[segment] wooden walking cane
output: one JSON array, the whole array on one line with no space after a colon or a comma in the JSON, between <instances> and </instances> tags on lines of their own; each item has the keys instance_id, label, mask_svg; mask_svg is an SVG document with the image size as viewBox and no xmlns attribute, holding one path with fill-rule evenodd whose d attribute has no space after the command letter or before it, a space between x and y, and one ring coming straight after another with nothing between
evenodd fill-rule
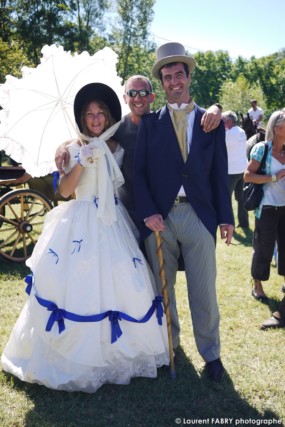
<instances>
[{"instance_id":1,"label":"wooden walking cane","mask_svg":"<svg viewBox=\"0 0 285 427\"><path fill-rule=\"evenodd\" d=\"M163 256L162 247L162 240L159 232L157 230L155 234L156 239L157 251L156 251L159 261L160 270L159 273L162 283L162 293L164 304L164 308L166 317L168 337L169 347L170 369L170 374L171 378L176 378L176 374L174 364L174 357L172 337L171 317L170 313L169 302L166 279L165 274L165 267L164 269L165 264Z\"/></svg>"}]
</instances>

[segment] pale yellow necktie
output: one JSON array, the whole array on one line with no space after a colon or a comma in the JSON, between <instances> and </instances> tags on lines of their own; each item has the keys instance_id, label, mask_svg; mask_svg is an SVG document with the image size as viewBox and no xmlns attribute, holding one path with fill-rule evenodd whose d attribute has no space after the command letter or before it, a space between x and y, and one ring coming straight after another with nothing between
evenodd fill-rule
<instances>
[{"instance_id":1,"label":"pale yellow necktie","mask_svg":"<svg viewBox=\"0 0 285 427\"><path fill-rule=\"evenodd\" d=\"M187 137L187 132L188 122L187 115L193 110L195 106L194 101L191 101L185 108L181 109L173 109L169 104L168 107L171 113L171 117L181 151L184 162L186 162L188 156Z\"/></svg>"}]
</instances>

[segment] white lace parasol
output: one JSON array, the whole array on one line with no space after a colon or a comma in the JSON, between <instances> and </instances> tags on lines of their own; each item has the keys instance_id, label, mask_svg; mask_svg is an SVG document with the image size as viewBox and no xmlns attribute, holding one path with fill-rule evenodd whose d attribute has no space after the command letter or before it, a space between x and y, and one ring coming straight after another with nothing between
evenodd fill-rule
<instances>
[{"instance_id":1,"label":"white lace parasol","mask_svg":"<svg viewBox=\"0 0 285 427\"><path fill-rule=\"evenodd\" d=\"M22 164L26 171L33 176L43 176L56 170L54 159L56 148L62 143L77 136L78 132L73 113L73 104L74 98L79 89L88 83L97 82L108 84L117 94L121 103L123 114L127 113L128 109L123 100L123 87L116 70L117 54L111 49L107 47L97 52L92 56L85 52L73 55L65 51L60 45L43 46L41 63L35 68L22 67L22 78L18 79L12 76L7 76L6 81L0 88L0 104L3 109L0 113L0 150L3 150L16 161Z\"/></svg>"}]
</instances>

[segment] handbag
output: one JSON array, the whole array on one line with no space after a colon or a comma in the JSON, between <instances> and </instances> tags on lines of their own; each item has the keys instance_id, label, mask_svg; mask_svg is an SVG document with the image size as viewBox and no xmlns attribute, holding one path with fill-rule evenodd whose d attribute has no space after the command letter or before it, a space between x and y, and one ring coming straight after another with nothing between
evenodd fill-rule
<instances>
[{"instance_id":1,"label":"handbag","mask_svg":"<svg viewBox=\"0 0 285 427\"><path fill-rule=\"evenodd\" d=\"M259 207L260 204L264 194L263 187L264 184L250 183L244 183L243 189L242 202L244 207L247 211L251 211ZM259 174L265 174L265 164L268 150L268 146L265 142L264 145L264 153L259 167L256 173Z\"/></svg>"}]
</instances>

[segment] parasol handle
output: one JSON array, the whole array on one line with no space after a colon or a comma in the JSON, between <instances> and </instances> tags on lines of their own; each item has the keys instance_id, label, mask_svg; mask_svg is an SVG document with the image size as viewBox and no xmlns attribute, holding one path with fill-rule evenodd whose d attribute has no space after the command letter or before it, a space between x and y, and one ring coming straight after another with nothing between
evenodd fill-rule
<instances>
[{"instance_id":1,"label":"parasol handle","mask_svg":"<svg viewBox=\"0 0 285 427\"><path fill-rule=\"evenodd\" d=\"M173 346L172 335L171 318L169 304L169 299L167 290L167 286L164 266L165 266L162 249L162 241L160 233L157 230L155 233L157 250L156 253L158 257L159 261L159 268L160 266L159 274L161 279L162 285L162 293L164 304L164 309L166 317L168 337L169 348L170 370L170 374L171 378L176 378L176 375L174 363L174 357Z\"/></svg>"}]
</instances>

